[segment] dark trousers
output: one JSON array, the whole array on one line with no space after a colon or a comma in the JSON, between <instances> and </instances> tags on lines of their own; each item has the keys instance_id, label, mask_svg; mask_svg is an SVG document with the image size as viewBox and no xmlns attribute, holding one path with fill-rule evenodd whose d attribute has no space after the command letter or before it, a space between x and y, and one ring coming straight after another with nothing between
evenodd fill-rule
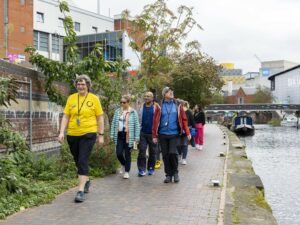
<instances>
[{"instance_id":1,"label":"dark trousers","mask_svg":"<svg viewBox=\"0 0 300 225\"><path fill-rule=\"evenodd\" d=\"M188 151L188 137L185 135L181 135L180 138L180 144L177 146L178 154L183 156L181 157L184 159L186 159Z\"/></svg>"},{"instance_id":2,"label":"dark trousers","mask_svg":"<svg viewBox=\"0 0 300 225\"><path fill-rule=\"evenodd\" d=\"M125 165L125 172L129 172L131 167L131 149L126 142L126 132L118 132L118 136L116 150L116 154L119 161L124 167Z\"/></svg>"},{"instance_id":3,"label":"dark trousers","mask_svg":"<svg viewBox=\"0 0 300 225\"><path fill-rule=\"evenodd\" d=\"M141 172L141 170L145 171L146 169L146 161L147 161L146 156L146 152L148 145L149 147L149 156L147 165L147 169L154 169L156 157L156 152L158 151L157 144L154 144L152 140L152 134L148 134L142 133L140 134L139 151L137 163L138 168Z\"/></svg>"},{"instance_id":4,"label":"dark trousers","mask_svg":"<svg viewBox=\"0 0 300 225\"><path fill-rule=\"evenodd\" d=\"M89 171L88 162L94 143L95 145L96 137L96 133L89 133L82 136L73 136L67 135L67 140L77 168L77 171L78 175L83 175L87 176Z\"/></svg>"},{"instance_id":5,"label":"dark trousers","mask_svg":"<svg viewBox=\"0 0 300 225\"><path fill-rule=\"evenodd\" d=\"M178 174L178 156L177 147L179 144L179 136L177 135L159 135L159 142L160 144L163 157L164 164L164 168L166 176L173 176L174 174Z\"/></svg>"}]
</instances>

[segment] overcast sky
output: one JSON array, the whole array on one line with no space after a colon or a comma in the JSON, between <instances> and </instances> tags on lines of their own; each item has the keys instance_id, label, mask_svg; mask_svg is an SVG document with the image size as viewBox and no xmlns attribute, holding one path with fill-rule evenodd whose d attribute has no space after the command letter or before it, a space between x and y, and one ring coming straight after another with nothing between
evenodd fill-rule
<instances>
[{"instance_id":1,"label":"overcast sky","mask_svg":"<svg viewBox=\"0 0 300 225\"><path fill-rule=\"evenodd\" d=\"M196 39L201 43L203 51L213 57L218 63L231 62L235 64L235 68L242 68L244 73L251 71L258 71L260 64L255 56L256 54L261 61L280 60L284 59L300 63L300 31L299 27L300 21L300 0L167 0L168 4L173 10L181 5L194 7L194 14L197 21L204 29L204 31L196 30L190 34L189 40ZM144 5L154 2L154 0L100 0L100 13L106 16L120 14L125 8L130 11L132 16L139 14L142 10ZM97 12L97 0L72 0L78 7Z\"/></svg>"}]
</instances>

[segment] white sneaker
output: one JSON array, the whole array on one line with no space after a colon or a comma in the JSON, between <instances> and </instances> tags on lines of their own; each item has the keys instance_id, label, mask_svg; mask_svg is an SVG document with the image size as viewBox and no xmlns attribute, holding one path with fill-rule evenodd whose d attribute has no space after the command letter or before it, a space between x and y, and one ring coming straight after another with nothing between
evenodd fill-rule
<instances>
[{"instance_id":1,"label":"white sneaker","mask_svg":"<svg viewBox=\"0 0 300 225\"><path fill-rule=\"evenodd\" d=\"M186 165L187 163L186 159L182 159L182 165Z\"/></svg>"},{"instance_id":2,"label":"white sneaker","mask_svg":"<svg viewBox=\"0 0 300 225\"><path fill-rule=\"evenodd\" d=\"M180 164L182 161L182 156L180 155L178 155L178 160Z\"/></svg>"},{"instance_id":3,"label":"white sneaker","mask_svg":"<svg viewBox=\"0 0 300 225\"><path fill-rule=\"evenodd\" d=\"M199 150L203 150L203 145L199 145Z\"/></svg>"},{"instance_id":4,"label":"white sneaker","mask_svg":"<svg viewBox=\"0 0 300 225\"><path fill-rule=\"evenodd\" d=\"M123 174L125 170L125 168L126 167L122 166L121 167L119 170L119 174Z\"/></svg>"},{"instance_id":5,"label":"white sneaker","mask_svg":"<svg viewBox=\"0 0 300 225\"><path fill-rule=\"evenodd\" d=\"M125 172L123 178L125 179L129 179L129 177L130 177L128 172Z\"/></svg>"},{"instance_id":6,"label":"white sneaker","mask_svg":"<svg viewBox=\"0 0 300 225\"><path fill-rule=\"evenodd\" d=\"M198 151L199 150L199 146L201 145L196 144L195 147Z\"/></svg>"}]
</instances>

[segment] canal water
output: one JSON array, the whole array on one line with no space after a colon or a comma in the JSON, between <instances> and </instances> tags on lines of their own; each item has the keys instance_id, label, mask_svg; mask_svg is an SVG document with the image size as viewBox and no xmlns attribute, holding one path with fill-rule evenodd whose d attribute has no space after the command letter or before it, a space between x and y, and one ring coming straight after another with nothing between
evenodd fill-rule
<instances>
[{"instance_id":1,"label":"canal water","mask_svg":"<svg viewBox=\"0 0 300 225\"><path fill-rule=\"evenodd\" d=\"M267 125L255 125L255 136L241 138L242 142L246 143L246 147L248 158L252 160L254 170L261 178L265 188L265 195L268 202L279 225L300 225L300 131L293 127L274 127Z\"/></svg>"}]
</instances>

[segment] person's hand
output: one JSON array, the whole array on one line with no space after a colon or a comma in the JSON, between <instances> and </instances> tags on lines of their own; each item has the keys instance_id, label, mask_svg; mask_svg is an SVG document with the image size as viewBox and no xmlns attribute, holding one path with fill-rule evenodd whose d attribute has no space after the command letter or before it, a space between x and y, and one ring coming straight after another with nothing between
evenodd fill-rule
<instances>
[{"instance_id":1,"label":"person's hand","mask_svg":"<svg viewBox=\"0 0 300 225\"><path fill-rule=\"evenodd\" d=\"M189 141L190 140L191 140L191 134L187 136Z\"/></svg>"},{"instance_id":2,"label":"person's hand","mask_svg":"<svg viewBox=\"0 0 300 225\"><path fill-rule=\"evenodd\" d=\"M155 145L157 142L157 138L153 138L153 140L152 140Z\"/></svg>"},{"instance_id":3,"label":"person's hand","mask_svg":"<svg viewBox=\"0 0 300 225\"><path fill-rule=\"evenodd\" d=\"M63 144L64 140L64 134L62 133L61 132L57 138L58 142L62 144Z\"/></svg>"},{"instance_id":4,"label":"person's hand","mask_svg":"<svg viewBox=\"0 0 300 225\"><path fill-rule=\"evenodd\" d=\"M104 142L104 136L103 135L99 135L97 139L97 144L98 146L103 144Z\"/></svg>"}]
</instances>

